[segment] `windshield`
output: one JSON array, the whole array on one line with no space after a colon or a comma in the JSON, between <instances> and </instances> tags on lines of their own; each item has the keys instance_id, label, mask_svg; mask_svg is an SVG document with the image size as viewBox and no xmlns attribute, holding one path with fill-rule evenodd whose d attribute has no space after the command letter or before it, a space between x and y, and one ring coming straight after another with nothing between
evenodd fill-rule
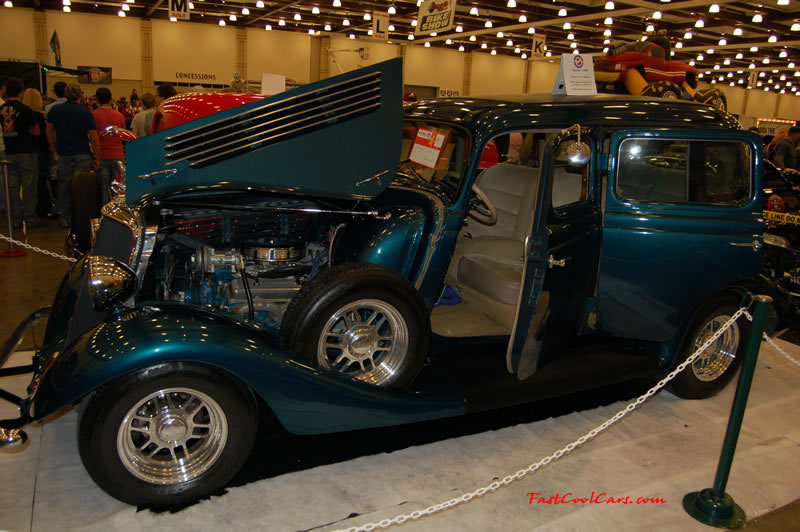
<instances>
[{"instance_id":1,"label":"windshield","mask_svg":"<svg viewBox=\"0 0 800 532\"><path fill-rule=\"evenodd\" d=\"M404 122L400 171L411 174L428 183L441 186L454 198L464 177L465 171L469 161L467 160L469 142L466 132L457 128L436 123L416 122Z\"/></svg>"}]
</instances>

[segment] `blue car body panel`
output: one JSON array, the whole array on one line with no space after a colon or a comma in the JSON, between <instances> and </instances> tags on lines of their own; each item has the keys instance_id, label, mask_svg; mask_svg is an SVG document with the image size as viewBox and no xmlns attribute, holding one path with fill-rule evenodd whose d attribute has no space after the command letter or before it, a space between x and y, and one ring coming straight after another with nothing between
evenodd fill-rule
<instances>
[{"instance_id":1,"label":"blue car body panel","mask_svg":"<svg viewBox=\"0 0 800 532\"><path fill-rule=\"evenodd\" d=\"M49 359L40 377L33 404L33 418L41 419L74 402L117 378L144 368L172 362L203 364L228 373L244 383L265 401L285 428L294 434L315 434L401 424L464 414L464 400L454 391L425 392L417 391L402 392L380 388L296 361L278 347L276 338L267 328L251 325L222 313L185 305L160 304L127 310L82 335L75 343Z\"/></svg>"}]
</instances>

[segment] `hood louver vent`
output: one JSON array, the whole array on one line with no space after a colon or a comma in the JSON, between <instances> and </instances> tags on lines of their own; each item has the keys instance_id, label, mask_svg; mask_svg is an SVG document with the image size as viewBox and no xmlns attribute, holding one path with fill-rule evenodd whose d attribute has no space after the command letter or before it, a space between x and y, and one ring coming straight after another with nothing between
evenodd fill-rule
<instances>
[{"instance_id":1,"label":"hood louver vent","mask_svg":"<svg viewBox=\"0 0 800 532\"><path fill-rule=\"evenodd\" d=\"M167 165L174 164L179 161L189 161L190 168L200 168L301 135L378 110L381 106L381 71L372 73L314 91L277 101L271 101L248 111L165 138L165 145Z\"/></svg>"}]
</instances>

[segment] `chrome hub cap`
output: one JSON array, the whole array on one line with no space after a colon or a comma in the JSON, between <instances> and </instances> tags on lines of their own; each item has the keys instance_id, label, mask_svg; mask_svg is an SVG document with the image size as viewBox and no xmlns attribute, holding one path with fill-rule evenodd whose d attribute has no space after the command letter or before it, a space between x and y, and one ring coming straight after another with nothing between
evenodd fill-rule
<instances>
[{"instance_id":1,"label":"chrome hub cap","mask_svg":"<svg viewBox=\"0 0 800 532\"><path fill-rule=\"evenodd\" d=\"M218 459L224 448L228 432L227 420L222 409L217 402L204 393L187 388L169 388L154 393L140 400L124 417L117 433L117 449L121 462L130 473L140 479L153 484L175 484L190 481L208 470Z\"/></svg>"},{"instance_id":2,"label":"chrome hub cap","mask_svg":"<svg viewBox=\"0 0 800 532\"><path fill-rule=\"evenodd\" d=\"M393 380L405 362L408 346L408 335L406 322L397 310L391 305L381 300L363 299L348 304L336 311L324 326L318 345L317 358L320 365L376 385L385 385Z\"/></svg>"},{"instance_id":3,"label":"chrome hub cap","mask_svg":"<svg viewBox=\"0 0 800 532\"><path fill-rule=\"evenodd\" d=\"M732 363L738 350L740 334L738 324L734 323L717 341L706 349L692 364L692 370L697 379L704 382L711 382L722 376ZM699 348L731 318L726 315L719 315L711 319L699 332L694 342L694 351Z\"/></svg>"}]
</instances>

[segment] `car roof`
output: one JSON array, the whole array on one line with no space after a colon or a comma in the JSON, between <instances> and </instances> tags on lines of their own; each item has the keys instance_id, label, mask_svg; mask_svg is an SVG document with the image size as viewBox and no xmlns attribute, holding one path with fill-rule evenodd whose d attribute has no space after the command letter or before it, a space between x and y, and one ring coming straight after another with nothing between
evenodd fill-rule
<instances>
[{"instance_id":1,"label":"car roof","mask_svg":"<svg viewBox=\"0 0 800 532\"><path fill-rule=\"evenodd\" d=\"M548 128L564 128L577 123L587 126L600 125L612 127L625 126L630 127L728 129L739 129L738 121L733 116L710 105L687 101L603 94L592 96L560 96L529 94L469 98L445 98L420 101L404 108L405 118L454 122L466 127L481 136L512 129Z\"/></svg>"}]
</instances>

